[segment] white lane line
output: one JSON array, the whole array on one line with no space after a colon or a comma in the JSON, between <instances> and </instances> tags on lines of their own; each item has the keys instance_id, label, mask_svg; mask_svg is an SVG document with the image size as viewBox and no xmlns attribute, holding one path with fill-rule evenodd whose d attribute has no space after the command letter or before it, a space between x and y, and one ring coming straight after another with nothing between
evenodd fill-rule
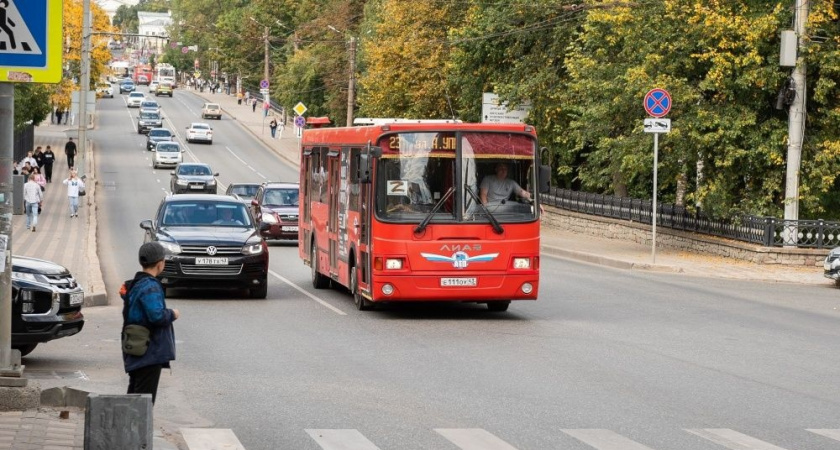
<instances>
[{"instance_id":1,"label":"white lane line","mask_svg":"<svg viewBox=\"0 0 840 450\"><path fill-rule=\"evenodd\" d=\"M311 299L321 304L336 313L340 315L347 315L346 313L335 307L331 305L325 301L317 297L306 291L302 288L298 286L286 278L271 270L268 270L270 274L275 277L297 290Z\"/></svg>"},{"instance_id":2,"label":"white lane line","mask_svg":"<svg viewBox=\"0 0 840 450\"><path fill-rule=\"evenodd\" d=\"M463 450L516 450L516 448L498 438L494 435L483 429L435 429L435 431Z\"/></svg>"},{"instance_id":3,"label":"white lane line","mask_svg":"<svg viewBox=\"0 0 840 450\"><path fill-rule=\"evenodd\" d=\"M268 178L259 172L256 172L258 176L259 176L264 179L266 179Z\"/></svg>"},{"instance_id":4,"label":"white lane line","mask_svg":"<svg viewBox=\"0 0 840 450\"><path fill-rule=\"evenodd\" d=\"M581 441L590 446L600 450L651 450L650 448L629 439L610 430L604 429L562 429L561 431Z\"/></svg>"},{"instance_id":5,"label":"white lane line","mask_svg":"<svg viewBox=\"0 0 840 450\"><path fill-rule=\"evenodd\" d=\"M786 450L782 448L741 433L730 429L686 429L685 431L696 435L700 437L732 450Z\"/></svg>"},{"instance_id":6,"label":"white lane line","mask_svg":"<svg viewBox=\"0 0 840 450\"><path fill-rule=\"evenodd\" d=\"M807 431L838 441L840 441L840 429L807 429Z\"/></svg>"},{"instance_id":7,"label":"white lane line","mask_svg":"<svg viewBox=\"0 0 840 450\"><path fill-rule=\"evenodd\" d=\"M325 450L381 450L377 446L363 436L358 430L352 429L306 429L305 431Z\"/></svg>"},{"instance_id":8,"label":"white lane line","mask_svg":"<svg viewBox=\"0 0 840 450\"><path fill-rule=\"evenodd\" d=\"M181 428L180 430L189 450L245 450L245 449L235 435L230 429L190 428Z\"/></svg>"}]
</instances>

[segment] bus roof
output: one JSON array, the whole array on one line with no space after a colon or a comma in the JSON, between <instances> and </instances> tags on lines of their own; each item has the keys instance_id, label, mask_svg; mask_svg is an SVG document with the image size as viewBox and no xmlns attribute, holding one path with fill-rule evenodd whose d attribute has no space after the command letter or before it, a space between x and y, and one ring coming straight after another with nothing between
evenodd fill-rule
<instances>
[{"instance_id":1,"label":"bus roof","mask_svg":"<svg viewBox=\"0 0 840 450\"><path fill-rule=\"evenodd\" d=\"M434 121L436 122L401 122L378 125L366 126L308 129L304 130L301 145L329 145L333 144L352 145L365 145L369 142L375 144L383 134L397 132L434 132L457 131L475 131L517 133L528 134L536 137L536 131L533 126L522 124L459 123Z\"/></svg>"}]
</instances>

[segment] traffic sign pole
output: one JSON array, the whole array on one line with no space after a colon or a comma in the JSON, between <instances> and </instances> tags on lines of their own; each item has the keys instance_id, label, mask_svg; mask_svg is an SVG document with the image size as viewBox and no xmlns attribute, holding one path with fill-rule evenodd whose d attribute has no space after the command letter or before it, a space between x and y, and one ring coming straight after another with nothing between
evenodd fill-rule
<instances>
[{"instance_id":1,"label":"traffic sign pole","mask_svg":"<svg viewBox=\"0 0 840 450\"><path fill-rule=\"evenodd\" d=\"M658 207L658 137L660 133L670 131L670 119L665 119L657 120L646 119L644 125L646 132L652 132L654 136L653 181L652 206L652 249L651 253L652 257L652 263L655 264L656 260L656 242ZM672 103L670 94L664 89L656 88L649 91L645 96L643 103L644 108L647 113L655 118L661 118L668 114L671 108Z\"/></svg>"},{"instance_id":2,"label":"traffic sign pole","mask_svg":"<svg viewBox=\"0 0 840 450\"><path fill-rule=\"evenodd\" d=\"M656 264L656 245L657 223L657 219L658 205L657 201L658 181L658 139L659 133L654 133L654 151L653 174L653 185L652 208L652 263Z\"/></svg>"}]
</instances>

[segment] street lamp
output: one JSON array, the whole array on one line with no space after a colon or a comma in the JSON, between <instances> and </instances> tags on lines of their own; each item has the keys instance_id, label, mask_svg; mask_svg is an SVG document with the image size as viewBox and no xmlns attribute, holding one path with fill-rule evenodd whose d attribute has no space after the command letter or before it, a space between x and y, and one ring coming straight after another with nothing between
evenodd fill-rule
<instances>
[{"instance_id":1,"label":"street lamp","mask_svg":"<svg viewBox=\"0 0 840 450\"><path fill-rule=\"evenodd\" d=\"M356 38L350 34L349 41L349 67L348 90L347 115L347 126L353 126L355 96L355 70L356 48ZM333 31L340 34L346 34L331 25L327 25L328 28Z\"/></svg>"},{"instance_id":2,"label":"street lamp","mask_svg":"<svg viewBox=\"0 0 840 450\"><path fill-rule=\"evenodd\" d=\"M269 27L257 21L254 17L250 17L250 20L264 27L264 32L263 36L264 42L264 78L267 82L269 79Z\"/></svg>"}]
</instances>

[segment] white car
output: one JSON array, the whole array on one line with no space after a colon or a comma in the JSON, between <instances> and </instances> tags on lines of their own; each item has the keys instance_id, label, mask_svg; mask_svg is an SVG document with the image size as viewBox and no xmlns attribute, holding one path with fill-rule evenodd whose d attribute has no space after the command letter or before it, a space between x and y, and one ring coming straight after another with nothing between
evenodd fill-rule
<instances>
[{"instance_id":1,"label":"white car","mask_svg":"<svg viewBox=\"0 0 840 450\"><path fill-rule=\"evenodd\" d=\"M135 107L139 108L145 99L145 94L138 92L134 91L136 92L132 92L128 95L127 106L130 107Z\"/></svg>"},{"instance_id":2,"label":"white car","mask_svg":"<svg viewBox=\"0 0 840 450\"><path fill-rule=\"evenodd\" d=\"M141 112L149 112L160 113L160 106L155 100L149 99L145 99L140 103L140 108Z\"/></svg>"},{"instance_id":3,"label":"white car","mask_svg":"<svg viewBox=\"0 0 840 450\"><path fill-rule=\"evenodd\" d=\"M154 150L153 167L157 168L161 166L176 166L182 162L183 160L182 154L185 150L181 147L179 143L172 141L164 141L157 143Z\"/></svg>"},{"instance_id":4,"label":"white car","mask_svg":"<svg viewBox=\"0 0 840 450\"><path fill-rule=\"evenodd\" d=\"M186 128L186 141L189 143L197 141L202 141L212 145L213 134L212 129L207 123L191 123L191 125Z\"/></svg>"},{"instance_id":5,"label":"white car","mask_svg":"<svg viewBox=\"0 0 840 450\"><path fill-rule=\"evenodd\" d=\"M155 94L158 86L159 86L159 82L157 81L152 81L149 85L149 92L154 94L154 92Z\"/></svg>"}]
</instances>

